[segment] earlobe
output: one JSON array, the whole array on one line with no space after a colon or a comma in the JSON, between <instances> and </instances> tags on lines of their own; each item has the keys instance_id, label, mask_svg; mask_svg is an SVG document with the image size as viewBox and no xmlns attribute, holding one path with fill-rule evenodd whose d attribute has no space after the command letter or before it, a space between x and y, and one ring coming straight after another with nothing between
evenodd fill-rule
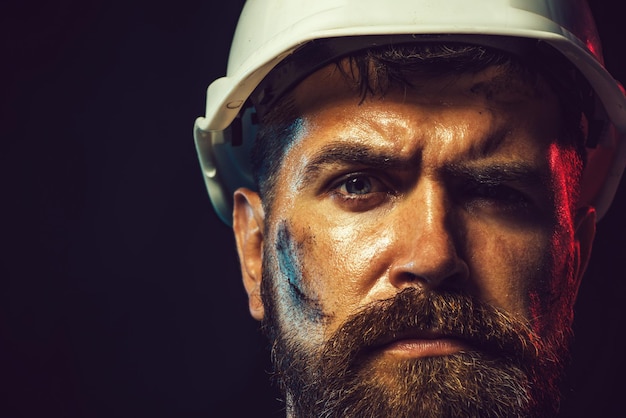
<instances>
[{"instance_id":1,"label":"earlobe","mask_svg":"<svg viewBox=\"0 0 626 418\"><path fill-rule=\"evenodd\" d=\"M243 283L248 296L250 313L256 320L261 320L264 315L264 310L260 292L262 279L263 237L264 212L259 194L246 188L240 188L234 193L233 226L242 274Z\"/></svg>"},{"instance_id":2,"label":"earlobe","mask_svg":"<svg viewBox=\"0 0 626 418\"><path fill-rule=\"evenodd\" d=\"M575 274L575 278L579 284L580 283L587 267L591 255L596 229L596 213L595 208L588 206L577 209L575 216L575 239L578 250L577 270Z\"/></svg>"}]
</instances>

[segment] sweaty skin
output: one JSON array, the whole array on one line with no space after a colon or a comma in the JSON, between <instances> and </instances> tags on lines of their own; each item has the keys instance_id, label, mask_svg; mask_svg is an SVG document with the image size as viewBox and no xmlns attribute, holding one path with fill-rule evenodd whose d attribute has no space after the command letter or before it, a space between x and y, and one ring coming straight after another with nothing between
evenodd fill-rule
<instances>
[{"instance_id":1,"label":"sweaty skin","mask_svg":"<svg viewBox=\"0 0 626 418\"><path fill-rule=\"evenodd\" d=\"M410 286L422 292L455 291L466 293L527 323L540 338L556 338L571 321L574 298L588 257L595 226L593 209L570 210L573 151L555 144L561 131L558 99L544 86L529 90L522 82L505 84L497 67L474 74L447 76L425 82L414 80L415 89L392 89L382 97L367 97L364 101L334 67L325 67L301 83L293 93L303 129L298 130L277 177L276 198L266 213L256 192L241 188L235 195L234 228L252 315L261 320L265 312L259 296L263 257L275 280L274 289L281 296L276 307L281 329L314 353L349 317L374 302L392 297ZM380 349L378 364L408 357L444 356L464 349L463 342L444 339L434 341L427 335L402 339Z\"/></svg>"}]
</instances>

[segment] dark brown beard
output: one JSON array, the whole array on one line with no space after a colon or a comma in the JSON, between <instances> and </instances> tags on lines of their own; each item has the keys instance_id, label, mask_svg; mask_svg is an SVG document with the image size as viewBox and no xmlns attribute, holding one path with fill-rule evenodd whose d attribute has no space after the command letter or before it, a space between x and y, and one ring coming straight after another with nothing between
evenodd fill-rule
<instances>
[{"instance_id":1,"label":"dark brown beard","mask_svg":"<svg viewBox=\"0 0 626 418\"><path fill-rule=\"evenodd\" d=\"M561 375L568 330L563 333L558 341L542 341L527 325L492 307L461 294L444 292L426 292L413 288L405 289L392 299L375 303L349 318L319 350L312 349L283 330L276 318L276 307L269 278L265 283L266 318L264 327L272 343L272 355L276 380L287 395L288 406L294 417L546 417L556 415L559 400L558 379ZM453 355L403 360L383 361L377 348L385 342L407 332L420 332L431 331L464 341L471 349Z\"/></svg>"}]
</instances>

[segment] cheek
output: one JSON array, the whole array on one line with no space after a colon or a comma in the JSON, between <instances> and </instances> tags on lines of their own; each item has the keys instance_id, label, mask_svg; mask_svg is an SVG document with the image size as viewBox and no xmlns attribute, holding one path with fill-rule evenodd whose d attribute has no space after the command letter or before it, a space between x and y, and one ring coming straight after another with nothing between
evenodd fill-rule
<instances>
[{"instance_id":1,"label":"cheek","mask_svg":"<svg viewBox=\"0 0 626 418\"><path fill-rule=\"evenodd\" d=\"M573 311L578 285L574 272L577 261L574 241L566 230L553 234L552 244L548 254L549 260L549 269L540 285L534 289L532 294L534 319L536 318L535 325L541 335L548 335L555 332L560 333L571 326L573 319Z\"/></svg>"},{"instance_id":2,"label":"cheek","mask_svg":"<svg viewBox=\"0 0 626 418\"><path fill-rule=\"evenodd\" d=\"M550 255L551 242L549 234L540 232L517 231L513 233L505 231L481 228L468 234L468 261L470 265L471 279L479 298L497 307L529 320L536 314L532 296L546 279L551 267L551 259Z\"/></svg>"},{"instance_id":3,"label":"cheek","mask_svg":"<svg viewBox=\"0 0 626 418\"><path fill-rule=\"evenodd\" d=\"M318 299L310 289L304 279L304 271L302 263L304 257L301 244L295 241L286 223L284 223L278 228L275 246L276 262L280 280L281 298L283 303L291 307L289 311L292 315L297 315L304 316L309 322L320 322L324 316Z\"/></svg>"},{"instance_id":4,"label":"cheek","mask_svg":"<svg viewBox=\"0 0 626 418\"><path fill-rule=\"evenodd\" d=\"M293 234L286 221L277 226L273 240L267 240L264 258L264 285L268 286L266 296L271 302L266 303L266 308L272 307L268 310L273 312L272 316L276 315L275 319L284 334L311 347L321 344L324 333L324 324L327 320L327 315L322 308L322 304L308 277L305 267L305 259L306 249L302 243L307 241Z\"/></svg>"},{"instance_id":5,"label":"cheek","mask_svg":"<svg viewBox=\"0 0 626 418\"><path fill-rule=\"evenodd\" d=\"M359 308L378 279L384 275L388 264L384 260L393 245L392 234L389 229L378 226L367 226L361 222L340 222L323 217L309 218L310 225L315 225L315 233L311 238L306 240L304 245L307 256L305 263L306 276L311 288L323 302L325 310L343 317L353 312Z\"/></svg>"}]
</instances>

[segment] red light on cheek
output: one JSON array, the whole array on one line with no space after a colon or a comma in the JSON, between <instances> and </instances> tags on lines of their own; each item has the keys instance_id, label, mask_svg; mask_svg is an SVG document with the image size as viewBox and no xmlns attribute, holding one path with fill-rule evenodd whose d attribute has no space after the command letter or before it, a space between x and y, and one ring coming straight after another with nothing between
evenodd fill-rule
<instances>
[{"instance_id":1,"label":"red light on cheek","mask_svg":"<svg viewBox=\"0 0 626 418\"><path fill-rule=\"evenodd\" d=\"M580 159L573 149L564 148L555 143L549 145L548 154L548 159L552 185L552 190L554 194L555 214L557 218L557 222L563 226L569 225L572 228L572 215L577 202L576 192L581 165Z\"/></svg>"},{"instance_id":2,"label":"red light on cheek","mask_svg":"<svg viewBox=\"0 0 626 418\"><path fill-rule=\"evenodd\" d=\"M546 296L541 294L542 290L550 295L547 299L553 301L558 300L560 307L552 306L557 315L563 315L561 320L569 322L572 320L568 316L571 309L570 304L574 301L577 287L574 275L576 258L575 256L577 243L575 237L574 212L578 204L577 192L580 173L582 166L581 161L575 150L553 143L548 150L548 159L554 203L555 226L552 234L550 254L550 262L552 266L548 272L553 276L546 283L546 287L540 290L535 299L530 299L539 309L546 308L542 303L546 301Z\"/></svg>"},{"instance_id":3,"label":"red light on cheek","mask_svg":"<svg viewBox=\"0 0 626 418\"><path fill-rule=\"evenodd\" d=\"M564 166L561 155L562 151L555 143L550 145L548 153L548 159L550 168L550 172L552 175L552 187L554 194L557 215L560 219L563 216L564 212L570 205L570 203L566 192L567 188L567 180L566 178L567 170Z\"/></svg>"}]
</instances>

